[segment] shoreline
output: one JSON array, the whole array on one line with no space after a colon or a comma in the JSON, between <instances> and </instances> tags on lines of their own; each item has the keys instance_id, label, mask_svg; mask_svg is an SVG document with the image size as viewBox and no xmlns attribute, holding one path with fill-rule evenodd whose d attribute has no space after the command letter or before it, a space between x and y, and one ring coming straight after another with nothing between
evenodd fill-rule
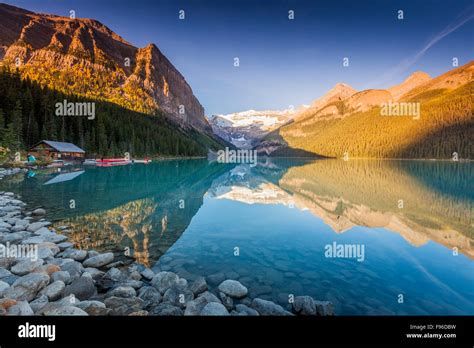
<instances>
[{"instance_id":1,"label":"shoreline","mask_svg":"<svg viewBox=\"0 0 474 348\"><path fill-rule=\"evenodd\" d=\"M93 315L106 316L110 315L153 316L249 316L334 315L334 305L327 301L318 301L309 296L290 296L286 309L276 303L259 298L250 298L247 287L236 280L228 279L222 280L218 286L210 287L205 276L199 276L192 283L175 273L158 269L156 265L151 269L135 262L126 266L121 262L115 260L115 255L111 252L100 253L94 250L82 250L74 248L74 244L68 241L68 226L59 226L56 231L46 219L46 211L40 207L30 212L18 194L0 191L0 315ZM35 255L4 257L7 248L11 251L28 249L36 251ZM12 174L17 174L21 169Z\"/></svg>"}]
</instances>

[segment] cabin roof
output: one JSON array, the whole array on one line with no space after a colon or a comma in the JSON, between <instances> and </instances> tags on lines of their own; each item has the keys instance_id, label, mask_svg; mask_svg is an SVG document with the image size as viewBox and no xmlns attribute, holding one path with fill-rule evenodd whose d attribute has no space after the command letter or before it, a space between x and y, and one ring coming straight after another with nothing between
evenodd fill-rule
<instances>
[{"instance_id":1,"label":"cabin roof","mask_svg":"<svg viewBox=\"0 0 474 348\"><path fill-rule=\"evenodd\" d=\"M56 150L60 152L68 152L85 153L85 151L77 146L71 143L46 140L43 140L33 146L33 148L37 146L42 143L45 143L50 146Z\"/></svg>"}]
</instances>

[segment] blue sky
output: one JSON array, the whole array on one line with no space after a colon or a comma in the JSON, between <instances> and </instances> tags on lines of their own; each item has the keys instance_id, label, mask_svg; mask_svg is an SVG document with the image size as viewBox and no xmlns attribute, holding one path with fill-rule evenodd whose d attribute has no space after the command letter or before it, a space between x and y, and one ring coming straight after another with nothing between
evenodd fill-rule
<instances>
[{"instance_id":1,"label":"blue sky","mask_svg":"<svg viewBox=\"0 0 474 348\"><path fill-rule=\"evenodd\" d=\"M99 20L135 46L142 47L151 42L156 44L185 77L208 114L236 112L251 109L284 109L292 105L308 104L339 82L344 82L359 90L369 88L385 88L401 82L412 72L421 70L435 76L452 69L452 58L457 57L461 66L474 58L474 6L471 0L444 1L436 0L330 0L324 1L312 0L226 0L114 0L4 0L4 2L34 11L67 16L72 8L78 17L87 17ZM288 20L288 10L295 10L295 20ZM404 10L404 20L397 20L397 10ZM186 20L179 20L178 12L185 9ZM240 68L233 67L234 57L240 58ZM343 67L343 57L349 57L349 67Z\"/></svg>"}]
</instances>

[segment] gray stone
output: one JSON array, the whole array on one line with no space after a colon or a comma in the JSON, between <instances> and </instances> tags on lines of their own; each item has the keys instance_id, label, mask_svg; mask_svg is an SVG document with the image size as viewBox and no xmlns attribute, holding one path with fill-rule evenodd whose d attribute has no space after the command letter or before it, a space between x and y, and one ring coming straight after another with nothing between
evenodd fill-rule
<instances>
[{"instance_id":1,"label":"gray stone","mask_svg":"<svg viewBox=\"0 0 474 348\"><path fill-rule=\"evenodd\" d=\"M199 315L203 308L209 303L206 297L199 297L187 303L184 315L189 316L195 316Z\"/></svg>"},{"instance_id":2,"label":"gray stone","mask_svg":"<svg viewBox=\"0 0 474 348\"><path fill-rule=\"evenodd\" d=\"M8 308L8 315L17 316L29 316L34 314L34 313L30 305L27 301L19 301L14 305Z\"/></svg>"},{"instance_id":3,"label":"gray stone","mask_svg":"<svg viewBox=\"0 0 474 348\"><path fill-rule=\"evenodd\" d=\"M36 209L32 211L32 215L38 216L42 216L46 214L46 213L45 209L39 208L37 209Z\"/></svg>"},{"instance_id":4,"label":"gray stone","mask_svg":"<svg viewBox=\"0 0 474 348\"><path fill-rule=\"evenodd\" d=\"M48 275L41 273L32 273L21 277L16 280L11 287L4 292L4 297L22 301L24 300L29 301L33 300L38 292L48 284L50 279Z\"/></svg>"},{"instance_id":5,"label":"gray stone","mask_svg":"<svg viewBox=\"0 0 474 348\"><path fill-rule=\"evenodd\" d=\"M0 222L0 228L4 228L8 230L12 228L12 225L8 223L1 221Z\"/></svg>"},{"instance_id":6,"label":"gray stone","mask_svg":"<svg viewBox=\"0 0 474 348\"><path fill-rule=\"evenodd\" d=\"M179 316L183 315L183 310L180 308L172 305L168 303L162 303L152 309L149 313L150 315L165 316Z\"/></svg>"},{"instance_id":7,"label":"gray stone","mask_svg":"<svg viewBox=\"0 0 474 348\"><path fill-rule=\"evenodd\" d=\"M317 314L321 316L333 316L334 314L334 307L332 303L328 301L318 301L314 300L314 302L316 306Z\"/></svg>"},{"instance_id":8,"label":"gray stone","mask_svg":"<svg viewBox=\"0 0 474 348\"><path fill-rule=\"evenodd\" d=\"M27 231L32 232L34 232L45 226L49 225L44 223L46 222L34 222L36 223L32 223L27 227Z\"/></svg>"},{"instance_id":9,"label":"gray stone","mask_svg":"<svg viewBox=\"0 0 474 348\"><path fill-rule=\"evenodd\" d=\"M44 261L41 259L39 259L35 261L31 261L30 259L26 259L26 260L21 261L12 267L11 270L12 273L20 276L25 275L32 272L34 269L42 265L43 265Z\"/></svg>"},{"instance_id":10,"label":"gray stone","mask_svg":"<svg viewBox=\"0 0 474 348\"><path fill-rule=\"evenodd\" d=\"M112 309L111 314L114 315L127 315L134 312L141 310L143 305L143 300L137 297L128 298L116 297L112 296L105 299L104 303L105 303L106 307Z\"/></svg>"},{"instance_id":11,"label":"gray stone","mask_svg":"<svg viewBox=\"0 0 474 348\"><path fill-rule=\"evenodd\" d=\"M143 276L139 273L141 272L136 271L132 271L131 273L130 271L128 278L132 280L140 281L142 277Z\"/></svg>"},{"instance_id":12,"label":"gray stone","mask_svg":"<svg viewBox=\"0 0 474 348\"><path fill-rule=\"evenodd\" d=\"M151 286L145 286L147 287L143 287L139 290L138 297L140 298L144 301L143 308L148 309L149 309L157 305L161 302L162 298L162 296L159 291L155 288Z\"/></svg>"},{"instance_id":13,"label":"gray stone","mask_svg":"<svg viewBox=\"0 0 474 348\"><path fill-rule=\"evenodd\" d=\"M109 291L106 295L107 297L111 297L111 296L127 298L136 297L136 292L134 288L127 286L119 286Z\"/></svg>"},{"instance_id":14,"label":"gray stone","mask_svg":"<svg viewBox=\"0 0 474 348\"><path fill-rule=\"evenodd\" d=\"M42 236L34 236L26 238L22 240L21 244L38 244L42 243L47 242L46 238ZM22 232L17 232L20 233L24 233Z\"/></svg>"},{"instance_id":15,"label":"gray stone","mask_svg":"<svg viewBox=\"0 0 474 348\"><path fill-rule=\"evenodd\" d=\"M154 276L150 284L159 290L161 294L164 294L166 290L170 288L172 285L176 284L179 278L178 277L175 273L169 272L160 272Z\"/></svg>"},{"instance_id":16,"label":"gray stone","mask_svg":"<svg viewBox=\"0 0 474 348\"><path fill-rule=\"evenodd\" d=\"M206 281L204 277L199 277L191 284L190 289L194 294L196 296L202 293L207 290L208 290L208 286Z\"/></svg>"},{"instance_id":17,"label":"gray stone","mask_svg":"<svg viewBox=\"0 0 474 348\"><path fill-rule=\"evenodd\" d=\"M21 231L21 232L8 233L4 234L0 234L0 242L5 243L9 243L13 244L19 241L22 241L22 245L27 243L23 243L23 240L31 236L31 233L25 231ZM33 244L37 244L35 243L30 243ZM34 237L30 237L32 238L34 238Z\"/></svg>"},{"instance_id":18,"label":"gray stone","mask_svg":"<svg viewBox=\"0 0 474 348\"><path fill-rule=\"evenodd\" d=\"M71 277L68 271L56 271L58 272L54 272L51 276L51 278L53 282L58 281L62 281L66 284L69 284Z\"/></svg>"},{"instance_id":19,"label":"gray stone","mask_svg":"<svg viewBox=\"0 0 474 348\"><path fill-rule=\"evenodd\" d=\"M93 280L92 276L91 274L87 272L83 272L81 276L82 277L86 277L92 280Z\"/></svg>"},{"instance_id":20,"label":"gray stone","mask_svg":"<svg viewBox=\"0 0 474 348\"><path fill-rule=\"evenodd\" d=\"M212 302L205 305L200 314L200 315L205 316L228 316L230 315L225 306L219 303L213 302Z\"/></svg>"},{"instance_id":21,"label":"gray stone","mask_svg":"<svg viewBox=\"0 0 474 348\"><path fill-rule=\"evenodd\" d=\"M72 294L80 300L86 300L95 295L96 291L93 280L87 277L80 277L73 280L70 285L65 288L64 293L66 296Z\"/></svg>"},{"instance_id":22,"label":"gray stone","mask_svg":"<svg viewBox=\"0 0 474 348\"><path fill-rule=\"evenodd\" d=\"M132 279L124 281L118 283L119 286L124 286L131 287L135 289L138 289L142 287L143 285L143 281L131 280Z\"/></svg>"},{"instance_id":23,"label":"gray stone","mask_svg":"<svg viewBox=\"0 0 474 348\"><path fill-rule=\"evenodd\" d=\"M10 287L10 284L7 283L1 280L0 281L0 298L4 292Z\"/></svg>"},{"instance_id":24,"label":"gray stone","mask_svg":"<svg viewBox=\"0 0 474 348\"><path fill-rule=\"evenodd\" d=\"M219 292L219 297L221 301L221 303L225 306L228 311L230 311L232 310L234 306L233 301L231 297L227 295L222 292Z\"/></svg>"},{"instance_id":25,"label":"gray stone","mask_svg":"<svg viewBox=\"0 0 474 348\"><path fill-rule=\"evenodd\" d=\"M278 305L273 302L257 298L252 301L251 308L255 309L260 315L265 316L285 316L292 315L292 314L279 305Z\"/></svg>"},{"instance_id":26,"label":"gray stone","mask_svg":"<svg viewBox=\"0 0 474 348\"><path fill-rule=\"evenodd\" d=\"M86 259L87 255L87 251L83 250L74 249L72 248L68 248L70 249L66 249L62 254L62 257L65 258L70 258L76 261L82 261Z\"/></svg>"},{"instance_id":27,"label":"gray stone","mask_svg":"<svg viewBox=\"0 0 474 348\"><path fill-rule=\"evenodd\" d=\"M146 268L140 272L143 277L148 280L151 280L154 276L155 275L153 271L149 268Z\"/></svg>"},{"instance_id":28,"label":"gray stone","mask_svg":"<svg viewBox=\"0 0 474 348\"><path fill-rule=\"evenodd\" d=\"M98 252L94 250L89 250L88 252L88 256L89 258L94 257L100 255L99 252Z\"/></svg>"},{"instance_id":29,"label":"gray stone","mask_svg":"<svg viewBox=\"0 0 474 348\"><path fill-rule=\"evenodd\" d=\"M194 296L193 292L186 288L175 284L170 287L164 294L163 298L163 302L166 302L178 307L185 308L188 302L193 300Z\"/></svg>"},{"instance_id":30,"label":"gray stone","mask_svg":"<svg viewBox=\"0 0 474 348\"><path fill-rule=\"evenodd\" d=\"M66 286L64 282L60 280L58 280L48 285L48 286L41 290L40 294L42 295L46 295L50 301L54 301L60 298Z\"/></svg>"},{"instance_id":31,"label":"gray stone","mask_svg":"<svg viewBox=\"0 0 474 348\"><path fill-rule=\"evenodd\" d=\"M68 260L68 261L64 263L59 265L61 268L61 270L69 272L71 278L75 278L80 277L80 275L84 272L84 268L82 264L76 261L72 260Z\"/></svg>"},{"instance_id":32,"label":"gray stone","mask_svg":"<svg viewBox=\"0 0 474 348\"><path fill-rule=\"evenodd\" d=\"M112 309L108 308L107 309L105 304L99 301L93 300L91 300L87 301L82 301L75 306L83 310L91 316L105 316L109 315L112 310Z\"/></svg>"},{"instance_id":33,"label":"gray stone","mask_svg":"<svg viewBox=\"0 0 474 348\"><path fill-rule=\"evenodd\" d=\"M45 305L47 305L49 301L47 296L46 295L42 295L40 296L31 302L30 301L30 305L32 309L35 313L42 309Z\"/></svg>"},{"instance_id":34,"label":"gray stone","mask_svg":"<svg viewBox=\"0 0 474 348\"><path fill-rule=\"evenodd\" d=\"M53 232L46 227L41 227L41 228L33 232L35 236L36 235L39 236L43 235L47 235L51 233L55 233Z\"/></svg>"},{"instance_id":35,"label":"gray stone","mask_svg":"<svg viewBox=\"0 0 474 348\"><path fill-rule=\"evenodd\" d=\"M71 248L75 245L74 244L70 242L60 242L62 243L58 243L57 245L61 251Z\"/></svg>"},{"instance_id":36,"label":"gray stone","mask_svg":"<svg viewBox=\"0 0 474 348\"><path fill-rule=\"evenodd\" d=\"M197 297L202 297L206 299L209 302L214 302L221 303L221 302L217 296L216 296L212 293L208 291L206 291L202 293Z\"/></svg>"},{"instance_id":37,"label":"gray stone","mask_svg":"<svg viewBox=\"0 0 474 348\"><path fill-rule=\"evenodd\" d=\"M2 281L5 282L11 286L16 280L20 278L20 277L12 274L8 276L2 278Z\"/></svg>"},{"instance_id":38,"label":"gray stone","mask_svg":"<svg viewBox=\"0 0 474 348\"><path fill-rule=\"evenodd\" d=\"M47 316L88 316L88 314L83 310L75 306L65 306L57 308L44 312L43 314Z\"/></svg>"},{"instance_id":39,"label":"gray stone","mask_svg":"<svg viewBox=\"0 0 474 348\"><path fill-rule=\"evenodd\" d=\"M11 272L9 270L2 268L0 268L0 279L2 279L3 278L11 275Z\"/></svg>"},{"instance_id":40,"label":"gray stone","mask_svg":"<svg viewBox=\"0 0 474 348\"><path fill-rule=\"evenodd\" d=\"M77 297L73 294L70 294L55 302L54 303L59 305L60 306L76 306L79 302L80 304L80 300L76 298Z\"/></svg>"},{"instance_id":41,"label":"gray stone","mask_svg":"<svg viewBox=\"0 0 474 348\"><path fill-rule=\"evenodd\" d=\"M236 307L236 311L240 314L241 313L245 313L245 315L250 316L258 316L259 314L257 311L243 304L238 304L234 307Z\"/></svg>"},{"instance_id":42,"label":"gray stone","mask_svg":"<svg viewBox=\"0 0 474 348\"><path fill-rule=\"evenodd\" d=\"M38 258L42 259L46 259L54 257L54 255L53 251L49 248L38 248Z\"/></svg>"},{"instance_id":43,"label":"gray stone","mask_svg":"<svg viewBox=\"0 0 474 348\"><path fill-rule=\"evenodd\" d=\"M235 298L242 298L246 296L248 292L248 289L239 282L235 280L226 280L220 284L218 288L220 291L229 296Z\"/></svg>"},{"instance_id":44,"label":"gray stone","mask_svg":"<svg viewBox=\"0 0 474 348\"><path fill-rule=\"evenodd\" d=\"M91 257L87 259L83 262L83 266L86 267L100 268L112 262L114 258L114 257L113 253L103 253L105 254L100 254L96 256Z\"/></svg>"},{"instance_id":45,"label":"gray stone","mask_svg":"<svg viewBox=\"0 0 474 348\"><path fill-rule=\"evenodd\" d=\"M84 272L86 272L90 274L92 276L93 280L97 280L103 277L105 273L95 268L94 268L89 267L84 269Z\"/></svg>"},{"instance_id":46,"label":"gray stone","mask_svg":"<svg viewBox=\"0 0 474 348\"><path fill-rule=\"evenodd\" d=\"M317 313L316 306L312 297L308 296L298 296L294 298L293 306L293 310L297 313L301 314L302 315L317 315Z\"/></svg>"}]
</instances>

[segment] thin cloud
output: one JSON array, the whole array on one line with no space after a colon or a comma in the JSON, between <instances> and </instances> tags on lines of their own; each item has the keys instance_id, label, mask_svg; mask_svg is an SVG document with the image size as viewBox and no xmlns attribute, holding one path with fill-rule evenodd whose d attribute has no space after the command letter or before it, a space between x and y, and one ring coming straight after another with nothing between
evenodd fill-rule
<instances>
[{"instance_id":1,"label":"thin cloud","mask_svg":"<svg viewBox=\"0 0 474 348\"><path fill-rule=\"evenodd\" d=\"M433 46L438 42L474 18L474 7L472 6L459 15L456 19L440 32L438 33L432 38L414 55L405 59L387 73L382 75L378 80L372 81L371 85L377 85L392 79L404 73L411 67Z\"/></svg>"}]
</instances>

